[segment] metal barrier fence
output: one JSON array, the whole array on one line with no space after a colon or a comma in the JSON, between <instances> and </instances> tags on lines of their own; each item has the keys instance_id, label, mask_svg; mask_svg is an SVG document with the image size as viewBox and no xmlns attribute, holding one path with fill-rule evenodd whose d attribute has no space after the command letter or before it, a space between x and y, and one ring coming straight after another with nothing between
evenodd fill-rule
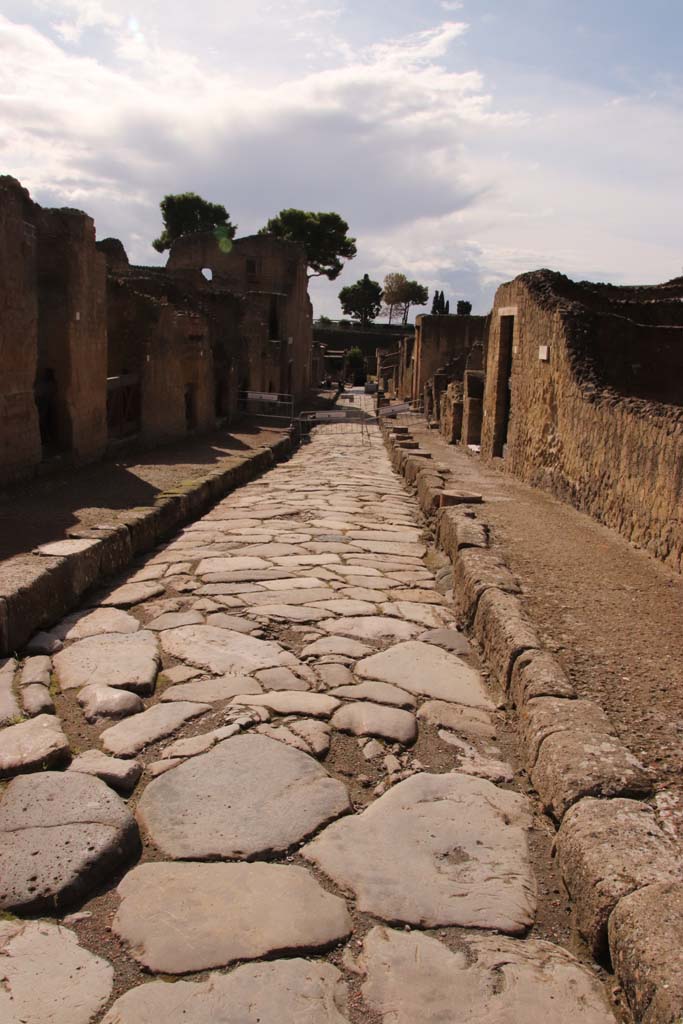
<instances>
[{"instance_id":1,"label":"metal barrier fence","mask_svg":"<svg viewBox=\"0 0 683 1024\"><path fill-rule=\"evenodd\" d=\"M238 396L238 409L246 415L262 420L272 421L273 425L290 426L294 421L294 395L281 393L267 392L239 391Z\"/></svg>"},{"instance_id":2,"label":"metal barrier fence","mask_svg":"<svg viewBox=\"0 0 683 1024\"><path fill-rule=\"evenodd\" d=\"M298 427L301 437L305 438L313 428L323 426L339 433L355 433L360 434L362 440L370 442L370 428L377 426L378 422L374 399L370 395L346 393L343 397L344 405L338 405L328 410L308 410L301 412L297 419Z\"/></svg>"}]
</instances>

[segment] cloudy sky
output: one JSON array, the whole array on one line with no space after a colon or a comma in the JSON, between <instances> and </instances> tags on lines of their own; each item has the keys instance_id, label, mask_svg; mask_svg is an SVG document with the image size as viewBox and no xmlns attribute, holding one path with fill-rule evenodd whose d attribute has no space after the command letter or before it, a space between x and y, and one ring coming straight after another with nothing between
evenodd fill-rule
<instances>
[{"instance_id":1,"label":"cloudy sky","mask_svg":"<svg viewBox=\"0 0 683 1024\"><path fill-rule=\"evenodd\" d=\"M312 289L316 312L339 317L337 291L366 272L381 280L389 271L401 271L455 298L470 298L476 312L487 312L497 284L527 270L547 265L579 278L629 283L662 281L681 274L683 263L682 0L341 0L144 0L0 0L0 172L14 174L43 205L71 205L95 217L99 237L120 236L135 263L163 262L149 244L161 229L158 202L166 192L194 191L227 207L241 234L253 233L284 206L339 211L358 240L358 255L335 283L315 282Z\"/></svg>"}]
</instances>

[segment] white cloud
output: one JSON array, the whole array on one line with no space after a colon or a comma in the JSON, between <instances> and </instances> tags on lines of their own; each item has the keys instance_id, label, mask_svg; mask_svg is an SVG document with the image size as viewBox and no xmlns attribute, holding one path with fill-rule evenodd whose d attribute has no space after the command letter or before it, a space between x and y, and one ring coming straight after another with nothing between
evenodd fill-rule
<instances>
[{"instance_id":1,"label":"white cloud","mask_svg":"<svg viewBox=\"0 0 683 1024\"><path fill-rule=\"evenodd\" d=\"M683 152L678 113L658 98L611 97L589 87L558 88L556 80L536 78L527 91L524 111L506 109L474 62L466 62L467 24L452 20L359 45L343 32L350 14L335 0L225 0L219 8L205 0L188 5L151 0L134 17L124 0L49 0L32 19L0 17L0 161L46 204L79 206L95 216L100 235L119 235L137 263L159 260L149 245L160 229L158 203L165 192L190 189L226 205L244 233L255 230L283 206L339 210L359 240L359 255L338 282L314 284L317 310L336 315L339 286L367 271L379 278L396 269L470 299L484 312L497 282L542 264L579 276L656 280L679 272L680 187L677 174Z\"/></svg>"}]
</instances>

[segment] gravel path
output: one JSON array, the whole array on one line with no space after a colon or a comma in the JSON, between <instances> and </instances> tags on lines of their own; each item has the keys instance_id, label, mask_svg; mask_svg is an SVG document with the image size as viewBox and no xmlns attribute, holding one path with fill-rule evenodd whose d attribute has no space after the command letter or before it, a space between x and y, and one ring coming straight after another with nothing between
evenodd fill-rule
<instances>
[{"instance_id":1,"label":"gravel path","mask_svg":"<svg viewBox=\"0 0 683 1024\"><path fill-rule=\"evenodd\" d=\"M175 1024L427 1024L466 1021L609 1024L615 1020L604 983L584 956L570 953L566 908L549 855L550 830L526 789L505 717L449 607L450 568L428 547L415 502L394 475L376 427L361 435L323 428L289 461L237 491L53 630L44 652L0 669L0 693L23 708L28 687L43 687L42 712L0 731L0 771L10 780L0 802L0 908L10 912L0 923L5 984L0 987L2 1021L126 1024L163 1020Z\"/></svg>"}]
</instances>

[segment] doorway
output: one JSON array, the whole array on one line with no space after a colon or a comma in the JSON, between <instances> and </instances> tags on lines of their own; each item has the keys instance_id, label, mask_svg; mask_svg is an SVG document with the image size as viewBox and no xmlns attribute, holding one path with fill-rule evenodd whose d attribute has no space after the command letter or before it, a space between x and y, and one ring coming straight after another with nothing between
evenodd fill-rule
<instances>
[{"instance_id":1,"label":"doorway","mask_svg":"<svg viewBox=\"0 0 683 1024\"><path fill-rule=\"evenodd\" d=\"M496 383L494 432L492 453L494 457L504 457L508 439L509 424L511 409L511 380L515 315L504 315L500 317L499 348Z\"/></svg>"}]
</instances>

